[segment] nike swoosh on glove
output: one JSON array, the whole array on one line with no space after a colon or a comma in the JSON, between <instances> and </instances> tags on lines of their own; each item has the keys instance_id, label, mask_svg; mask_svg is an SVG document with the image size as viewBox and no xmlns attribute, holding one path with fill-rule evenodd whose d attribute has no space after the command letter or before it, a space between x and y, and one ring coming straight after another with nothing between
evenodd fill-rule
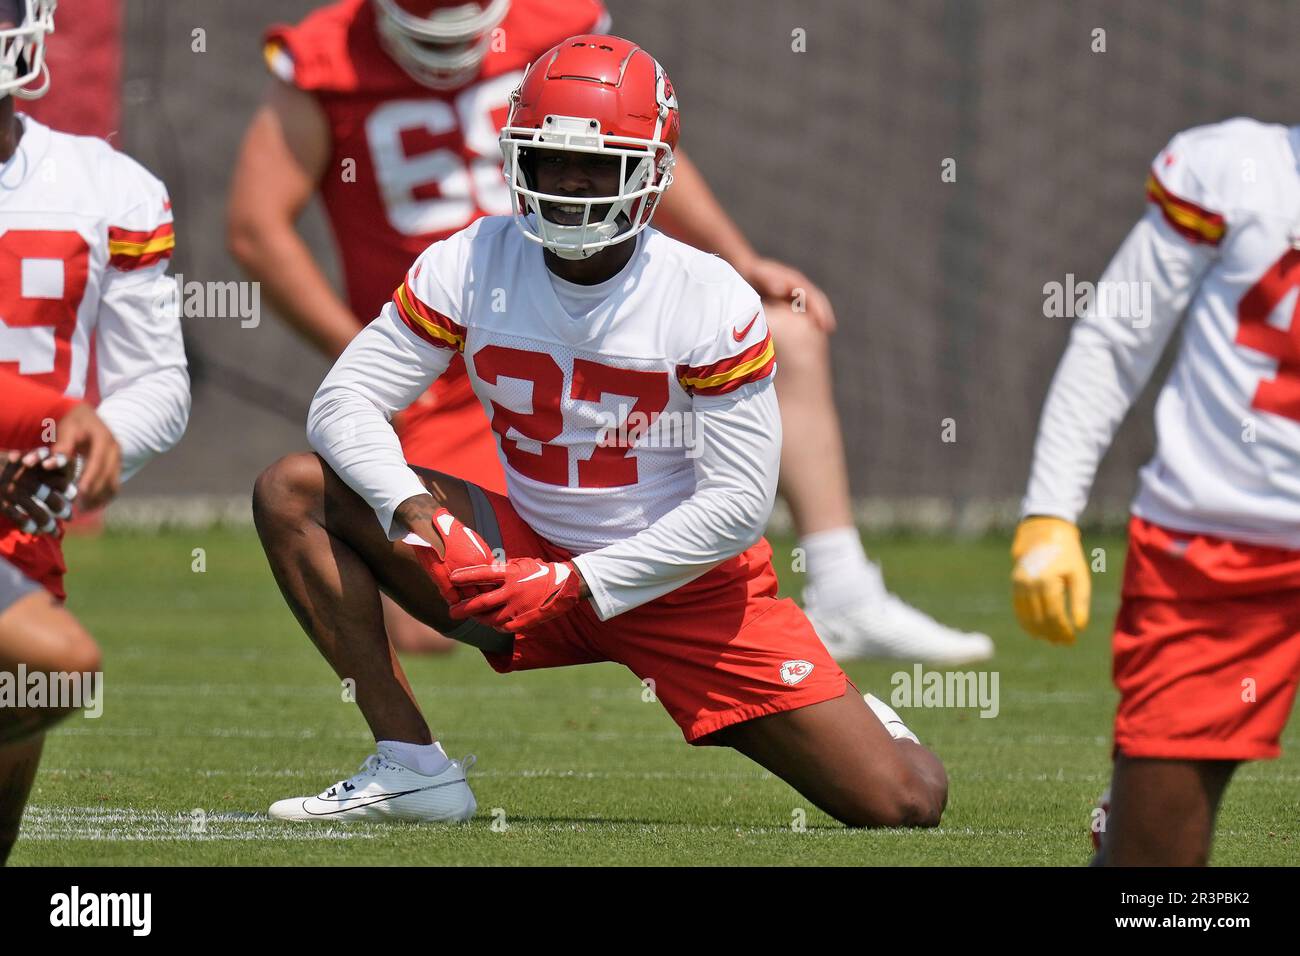
<instances>
[{"instance_id":1,"label":"nike swoosh on glove","mask_svg":"<svg viewBox=\"0 0 1300 956\"><path fill-rule=\"evenodd\" d=\"M418 560L436 584L440 594L449 606L457 604L477 592L474 588L459 589L452 582L451 575L457 569L481 566L494 560L492 552L483 538L475 531L460 521L445 508L439 508L432 517L432 523L441 536L444 547L444 555L439 557L435 548L416 534L408 534L404 541L413 547Z\"/></svg>"},{"instance_id":2,"label":"nike swoosh on glove","mask_svg":"<svg viewBox=\"0 0 1300 956\"><path fill-rule=\"evenodd\" d=\"M451 581L457 588L492 587L489 591L473 596L450 608L451 615L459 620L470 617L499 630L517 633L569 612L581 599L581 579L572 562L552 563L526 557L490 565L458 569L451 573Z\"/></svg>"}]
</instances>

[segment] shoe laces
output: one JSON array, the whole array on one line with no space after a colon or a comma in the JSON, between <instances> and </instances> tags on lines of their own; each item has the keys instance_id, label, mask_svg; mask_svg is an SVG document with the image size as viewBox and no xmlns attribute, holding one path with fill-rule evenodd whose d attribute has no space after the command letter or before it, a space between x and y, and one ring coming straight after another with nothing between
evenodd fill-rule
<instances>
[{"instance_id":1,"label":"shoe laces","mask_svg":"<svg viewBox=\"0 0 1300 956\"><path fill-rule=\"evenodd\" d=\"M373 753L365 759L357 772L347 779L339 781L324 791L318 796L322 799L336 796L341 790L348 791L357 789L364 778L375 776L378 771L391 764L378 753Z\"/></svg>"},{"instance_id":2,"label":"shoe laces","mask_svg":"<svg viewBox=\"0 0 1300 956\"><path fill-rule=\"evenodd\" d=\"M363 762L358 772L352 779L369 775L373 775L389 763L380 753L374 753L367 757Z\"/></svg>"}]
</instances>

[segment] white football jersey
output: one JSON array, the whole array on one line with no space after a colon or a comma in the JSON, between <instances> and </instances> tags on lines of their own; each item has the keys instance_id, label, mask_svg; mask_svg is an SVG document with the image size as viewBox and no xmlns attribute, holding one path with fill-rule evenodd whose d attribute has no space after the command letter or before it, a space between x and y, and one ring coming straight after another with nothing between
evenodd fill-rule
<instances>
[{"instance_id":1,"label":"white football jersey","mask_svg":"<svg viewBox=\"0 0 1300 956\"><path fill-rule=\"evenodd\" d=\"M98 139L59 133L20 113L24 131L14 155L0 169L0 364L77 399L87 394L93 342L101 414L122 445L124 473L128 476L150 457L173 445L183 432L189 408L188 378L178 315L163 283L174 243L171 207L164 185L132 159Z\"/></svg>"},{"instance_id":2,"label":"white football jersey","mask_svg":"<svg viewBox=\"0 0 1300 956\"><path fill-rule=\"evenodd\" d=\"M399 317L416 333L438 343L453 338L464 351L467 372L497 436L511 502L536 532L565 549L587 551L626 536L625 529L646 527L690 494L696 481L683 426L679 443L667 429L657 428L636 444L618 441L618 426L627 421L671 425L688 420L693 395L721 394L771 374L775 354L757 295L726 263L654 232L638 238L643 246L626 271L605 284L608 295L591 314L576 320L562 306L539 248L524 239L510 217L490 217L423 253L397 295Z\"/></svg>"},{"instance_id":3,"label":"white football jersey","mask_svg":"<svg viewBox=\"0 0 1300 956\"><path fill-rule=\"evenodd\" d=\"M1155 159L1147 183L1149 211L1121 247L1098 284L1097 303L1076 324L1044 411L1024 513L1055 514L1074 521L1083 506L1096 467L1122 416L1151 373L1172 333L1181 324L1183 333L1174 364L1156 405L1157 450L1141 473L1140 488L1131 508L1138 516L1167 527L1283 547L1300 548L1300 297L1300 129L1236 119L1180 133Z\"/></svg>"},{"instance_id":4,"label":"white football jersey","mask_svg":"<svg viewBox=\"0 0 1300 956\"><path fill-rule=\"evenodd\" d=\"M347 349L318 392L308 428L313 445L352 487L371 503L391 537L393 508L424 489L404 466L392 428L374 429L375 409L386 417L406 406L460 353L497 439L511 504L538 535L576 554L603 618L667 592L755 543L771 511L780 449L780 420L772 385L774 349L758 295L723 261L647 228L636 239L636 252L622 272L598 286L572 286L549 273L541 247L525 239L509 217L486 217L421 254L383 313Z\"/></svg>"}]
</instances>

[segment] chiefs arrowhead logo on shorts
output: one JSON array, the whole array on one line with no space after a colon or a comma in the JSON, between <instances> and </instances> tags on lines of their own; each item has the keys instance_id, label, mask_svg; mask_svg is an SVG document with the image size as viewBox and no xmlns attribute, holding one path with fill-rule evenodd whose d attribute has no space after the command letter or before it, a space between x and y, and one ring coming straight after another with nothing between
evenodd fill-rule
<instances>
[{"instance_id":1,"label":"chiefs arrowhead logo on shorts","mask_svg":"<svg viewBox=\"0 0 1300 956\"><path fill-rule=\"evenodd\" d=\"M805 660L788 660L781 665L780 674L782 681L788 685L796 685L812 673L815 665Z\"/></svg>"}]
</instances>

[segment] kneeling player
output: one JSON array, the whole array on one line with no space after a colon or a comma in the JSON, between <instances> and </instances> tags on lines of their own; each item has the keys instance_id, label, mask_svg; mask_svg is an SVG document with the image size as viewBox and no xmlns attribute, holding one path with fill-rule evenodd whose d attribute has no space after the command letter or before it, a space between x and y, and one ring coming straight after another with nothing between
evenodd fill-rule
<instances>
[{"instance_id":1,"label":"kneeling player","mask_svg":"<svg viewBox=\"0 0 1300 956\"><path fill-rule=\"evenodd\" d=\"M486 218L422 253L385 310L344 352L313 402L308 434L318 454L286 457L260 476L254 500L257 525L277 580L301 623L338 674L355 681L359 705L379 745L360 773L317 796L276 802L271 815L291 819L466 820L476 808L462 768L435 743L385 636L379 594L388 593L419 619L482 649L500 672L614 660L649 682L690 743L733 746L789 782L819 807L852 826L937 825L947 798L944 769L885 705L855 692L794 602L778 599L770 548L761 536L775 496L781 425L772 382L774 354L758 296L725 263L647 228L656 203L670 182L679 111L668 77L648 54L618 37L586 36L568 40L538 59L517 90L501 141L518 215ZM406 465L389 420L427 388L459 352L496 433L509 495ZM695 442L667 440L669 424L694 428Z\"/></svg>"},{"instance_id":2,"label":"kneeling player","mask_svg":"<svg viewBox=\"0 0 1300 956\"><path fill-rule=\"evenodd\" d=\"M1075 522L1087 499L1094 473L1126 411L1145 385L1174 331L1183 326L1176 361L1156 403L1157 451L1142 473L1132 510L1121 606L1113 633L1114 680L1121 696L1115 721L1114 778L1098 863L1150 865L1204 864L1209 856L1217 807L1239 761L1276 757L1300 678L1300 322L1296 315L1296 289L1300 282L1300 129L1237 119L1180 133L1157 158L1147 179L1148 211L1125 240L1098 284L1097 307L1077 322L1044 406L1022 521L1013 546L1016 611L1027 631L1058 643L1071 643L1088 618L1089 571ZM1066 615L1066 589L1074 606Z\"/></svg>"},{"instance_id":3,"label":"kneeling player","mask_svg":"<svg viewBox=\"0 0 1300 956\"><path fill-rule=\"evenodd\" d=\"M77 487L71 484L72 455L83 455L82 488L100 498L116 484L120 451L110 431L87 405L0 369L0 448L11 449L0 461L0 514L30 533L55 531L59 519L68 517ZM41 586L0 557L0 674L17 675L21 666L29 673L91 673L99 671L99 648L70 612ZM67 707L9 707L0 707L0 864L4 863L16 839L22 814L38 765L46 730L68 713ZM51 422L58 441L49 453L12 451L33 448L40 443Z\"/></svg>"},{"instance_id":4,"label":"kneeling player","mask_svg":"<svg viewBox=\"0 0 1300 956\"><path fill-rule=\"evenodd\" d=\"M5 376L0 394L0 418L15 413L19 393L40 385L75 402L88 393L94 368L102 401L96 414L81 406L59 421L56 448L85 440L101 450L88 458L81 480L81 502L91 510L109 504L121 482L181 438L189 413L189 390L179 321L174 309L160 307L158 292L173 245L171 208L164 187L143 168L102 141L57 132L16 111L15 99L36 99L50 87L44 54L46 37L53 30L54 0L0 0L0 167L3 171L0 217L0 362ZM0 500L0 668L23 663L46 670L96 671L99 651L61 604L65 566L60 544L67 500L52 510L47 506L71 480L71 463L50 470L50 459L7 462ZM49 712L34 716L36 726L0 713L0 742L24 738L0 751L0 857L8 851L40 754L40 729ZM38 417L20 449L44 439ZM32 581L48 593L32 593Z\"/></svg>"}]
</instances>

